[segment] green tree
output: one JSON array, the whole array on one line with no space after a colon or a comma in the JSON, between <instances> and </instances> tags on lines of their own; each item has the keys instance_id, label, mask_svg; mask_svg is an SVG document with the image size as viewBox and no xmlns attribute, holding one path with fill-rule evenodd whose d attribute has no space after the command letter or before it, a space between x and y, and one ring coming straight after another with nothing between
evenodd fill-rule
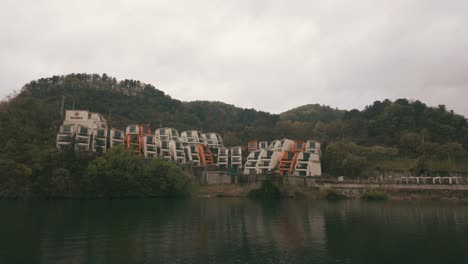
<instances>
[{"instance_id":1,"label":"green tree","mask_svg":"<svg viewBox=\"0 0 468 264\"><path fill-rule=\"evenodd\" d=\"M28 196L29 190L29 178L32 173L32 169L23 164L17 163L12 160L0 160L0 171L3 173L0 173L0 197L7 198L23 198Z\"/></svg>"},{"instance_id":2,"label":"green tree","mask_svg":"<svg viewBox=\"0 0 468 264\"><path fill-rule=\"evenodd\" d=\"M146 160L128 150L121 147L117 147L111 149L105 156L97 158L89 164L87 172L82 183L84 190L84 195L88 197L103 197L107 198L130 197L178 196L190 195L190 177L179 167L172 163L161 160Z\"/></svg>"}]
</instances>

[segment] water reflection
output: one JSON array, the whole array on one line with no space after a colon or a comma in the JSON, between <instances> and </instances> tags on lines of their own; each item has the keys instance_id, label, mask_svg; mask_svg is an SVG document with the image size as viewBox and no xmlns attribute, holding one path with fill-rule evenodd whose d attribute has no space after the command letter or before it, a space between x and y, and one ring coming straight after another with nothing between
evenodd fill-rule
<instances>
[{"instance_id":1,"label":"water reflection","mask_svg":"<svg viewBox=\"0 0 468 264\"><path fill-rule=\"evenodd\" d=\"M371 203L352 201L332 203L302 200L292 200L263 202L244 199L225 199L98 201L60 201L27 203L15 201L0 201L0 230L2 235L0 239L0 263L331 263L467 263L468 207L461 205L439 204Z\"/></svg>"}]
</instances>

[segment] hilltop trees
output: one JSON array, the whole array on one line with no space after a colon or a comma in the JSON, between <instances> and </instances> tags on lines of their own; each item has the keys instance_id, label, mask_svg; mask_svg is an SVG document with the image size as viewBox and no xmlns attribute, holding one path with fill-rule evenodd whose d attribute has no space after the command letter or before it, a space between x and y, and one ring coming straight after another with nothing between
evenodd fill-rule
<instances>
[{"instance_id":1,"label":"hilltop trees","mask_svg":"<svg viewBox=\"0 0 468 264\"><path fill-rule=\"evenodd\" d=\"M389 100L375 102L361 111L354 110L345 112L342 119L326 124L321 122L317 122L314 129L314 133L319 140L331 143L324 150L324 170L333 175L364 176L374 169L381 169L382 162L392 164L391 168L398 170L406 170L409 163L418 164L414 169L415 172L424 171L434 174L441 172L446 173L451 171L468 172L467 161L468 122L466 118L446 110L445 106L429 107L419 101L409 101L405 99L400 99L393 102ZM391 155L380 156L373 154L363 159L359 158L361 149L378 146L385 148L392 148ZM434 163L440 164L442 161L443 165L433 167ZM352 152L347 157L343 157L344 153ZM399 162L386 162L393 159ZM369 162L368 157L375 157ZM356 144L352 147L345 147L350 145ZM336 153L341 153L337 157Z\"/></svg>"},{"instance_id":2,"label":"hilltop trees","mask_svg":"<svg viewBox=\"0 0 468 264\"><path fill-rule=\"evenodd\" d=\"M301 140L315 138L323 142L352 141L359 145L379 145L398 148L400 155L407 157L419 156L417 149L421 144L429 142L443 144L454 142L461 144L466 152L468 148L468 123L465 117L446 110L446 106L430 107L419 101L410 101L406 99L376 101L361 111L356 110L346 111L319 105L306 105L290 110L279 115L275 115L251 109L244 109L220 102L197 101L193 102L183 102L173 99L153 86L133 80L118 81L106 75L73 74L37 80L25 85L20 94L9 102L2 112L12 108L20 112L14 113L15 126L32 125L18 115L21 112L30 111L36 114L30 120L39 120L36 125L48 126L49 130L44 127L37 127L46 133L42 134L44 140L52 140L60 122L58 111L62 95L66 97L65 108L86 109L104 114L113 127L122 128L131 123L142 123L149 124L153 127L166 126L174 127L180 130L198 129L226 134L230 141L243 144L252 139L261 139L270 140L282 137L289 137ZM0 134L10 140L11 130L9 134Z\"/></svg>"}]
</instances>

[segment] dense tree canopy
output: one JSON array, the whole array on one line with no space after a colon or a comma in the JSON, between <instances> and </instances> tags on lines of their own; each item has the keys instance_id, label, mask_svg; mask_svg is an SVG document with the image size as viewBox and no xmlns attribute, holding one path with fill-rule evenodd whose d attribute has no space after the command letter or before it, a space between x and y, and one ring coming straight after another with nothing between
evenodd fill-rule
<instances>
[{"instance_id":1,"label":"dense tree canopy","mask_svg":"<svg viewBox=\"0 0 468 264\"><path fill-rule=\"evenodd\" d=\"M139 156L135 155L130 151L121 147L117 147L111 149L105 156L99 157L94 160L90 163L82 180L83 192L85 196L114 198L119 197L144 197L167 196L181 196L189 194L191 181L189 176L179 167L174 164L160 160L146 160Z\"/></svg>"}]
</instances>

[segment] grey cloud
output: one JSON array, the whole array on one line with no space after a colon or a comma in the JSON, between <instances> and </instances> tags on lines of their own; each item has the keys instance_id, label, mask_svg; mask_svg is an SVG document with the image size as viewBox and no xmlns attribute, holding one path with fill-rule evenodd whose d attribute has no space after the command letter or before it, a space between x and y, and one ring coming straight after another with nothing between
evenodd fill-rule
<instances>
[{"instance_id":1,"label":"grey cloud","mask_svg":"<svg viewBox=\"0 0 468 264\"><path fill-rule=\"evenodd\" d=\"M132 78L153 84L175 98L183 100L218 100L244 107L251 107L276 113L307 103L320 103L347 109L362 108L375 100L403 98L418 99L431 105L446 104L449 108L468 117L468 104L464 101L468 94L467 55L468 33L467 1L406 0L380 1L371 0L353 1L252 1L246 0L222 1L16 1L6 0L0 9L0 31L2 35L0 45L0 96L4 97L30 80L48 76L75 72L106 73L119 79Z\"/></svg>"}]
</instances>

